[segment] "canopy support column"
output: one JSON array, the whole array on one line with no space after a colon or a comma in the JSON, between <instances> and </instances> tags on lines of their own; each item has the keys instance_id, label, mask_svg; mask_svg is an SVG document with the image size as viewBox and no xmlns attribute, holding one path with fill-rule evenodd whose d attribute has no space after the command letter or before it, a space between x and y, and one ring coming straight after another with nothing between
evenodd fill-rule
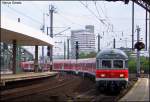
<instances>
[{"instance_id":1,"label":"canopy support column","mask_svg":"<svg viewBox=\"0 0 150 102\"><path fill-rule=\"evenodd\" d=\"M34 68L35 72L38 72L38 45L35 45L35 57L34 64Z\"/></svg>"},{"instance_id":2,"label":"canopy support column","mask_svg":"<svg viewBox=\"0 0 150 102\"><path fill-rule=\"evenodd\" d=\"M12 67L13 74L16 74L16 68L17 60L16 62L17 54L17 41L15 40L13 40L13 69Z\"/></svg>"}]
</instances>

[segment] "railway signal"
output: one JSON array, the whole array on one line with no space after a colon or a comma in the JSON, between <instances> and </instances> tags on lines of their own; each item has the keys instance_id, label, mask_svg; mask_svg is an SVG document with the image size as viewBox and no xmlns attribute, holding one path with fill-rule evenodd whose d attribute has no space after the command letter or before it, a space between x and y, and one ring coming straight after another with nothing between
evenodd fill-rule
<instances>
[{"instance_id":1,"label":"railway signal","mask_svg":"<svg viewBox=\"0 0 150 102\"><path fill-rule=\"evenodd\" d=\"M75 44L76 52L76 59L80 58L79 57L79 48L78 41L76 41L76 46Z\"/></svg>"},{"instance_id":2,"label":"railway signal","mask_svg":"<svg viewBox=\"0 0 150 102\"><path fill-rule=\"evenodd\" d=\"M47 56L50 56L50 47L48 45L47 50Z\"/></svg>"},{"instance_id":3,"label":"railway signal","mask_svg":"<svg viewBox=\"0 0 150 102\"><path fill-rule=\"evenodd\" d=\"M144 48L145 48L145 46L143 42L136 42L135 46L133 47L139 51Z\"/></svg>"}]
</instances>

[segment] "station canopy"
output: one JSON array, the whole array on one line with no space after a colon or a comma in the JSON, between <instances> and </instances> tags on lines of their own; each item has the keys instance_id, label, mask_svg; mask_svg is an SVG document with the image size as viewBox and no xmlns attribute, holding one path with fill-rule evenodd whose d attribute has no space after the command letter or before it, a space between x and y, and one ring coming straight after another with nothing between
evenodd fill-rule
<instances>
[{"instance_id":1,"label":"station canopy","mask_svg":"<svg viewBox=\"0 0 150 102\"><path fill-rule=\"evenodd\" d=\"M53 46L54 44L53 39L49 36L44 33L42 33L42 31L34 29L33 28L23 24L21 22L17 22L17 19L16 22L9 19L6 19L8 18L2 16L1 19L1 42L7 43L8 44L12 44L13 40L16 40L17 42L17 44L24 46L32 46L36 45L43 46Z\"/></svg>"}]
</instances>

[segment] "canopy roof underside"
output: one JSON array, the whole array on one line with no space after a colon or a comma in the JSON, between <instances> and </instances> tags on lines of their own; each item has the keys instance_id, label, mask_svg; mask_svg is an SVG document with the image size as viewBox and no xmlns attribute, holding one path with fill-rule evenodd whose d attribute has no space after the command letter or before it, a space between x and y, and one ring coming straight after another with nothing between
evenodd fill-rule
<instances>
[{"instance_id":1,"label":"canopy roof underside","mask_svg":"<svg viewBox=\"0 0 150 102\"><path fill-rule=\"evenodd\" d=\"M6 42L4 43L12 44L13 40L16 40L17 42L17 44L25 46L32 46L36 45L45 46L52 46L54 45L53 40L53 39L49 37L49 36L45 34L40 31L33 29L32 28L25 25L21 23L12 21L8 19L4 18L2 19L1 20L1 42Z\"/></svg>"}]
</instances>

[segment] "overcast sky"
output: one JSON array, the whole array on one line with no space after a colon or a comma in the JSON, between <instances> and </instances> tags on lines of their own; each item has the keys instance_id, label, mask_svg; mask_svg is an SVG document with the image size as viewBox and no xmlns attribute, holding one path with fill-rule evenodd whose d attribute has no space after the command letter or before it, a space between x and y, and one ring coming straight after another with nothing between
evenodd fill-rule
<instances>
[{"instance_id":1,"label":"overcast sky","mask_svg":"<svg viewBox=\"0 0 150 102\"><path fill-rule=\"evenodd\" d=\"M131 19L132 15L131 9L132 7L132 2L131 2L127 5L126 5L122 2L112 2L96 1L98 2L90 1L38 1L21 1L21 4L4 4L2 0L2 2L1 15L13 20L17 22L17 18L21 18L21 23L23 23L35 29L40 30L41 27L43 23L43 13L49 13L48 9L50 4L54 5L56 13L54 13L54 34L58 34L57 33L66 29L70 26L72 28L62 33L63 35L64 36L70 36L70 31L73 30L80 29L84 29L86 24L87 25L93 25L95 26L95 30L96 44L97 44L97 36L98 32L102 37L101 42L101 49L108 48L112 48L112 44L113 38L116 38L116 43L117 41L116 47L131 47L132 21ZM141 29L140 35L141 39L145 42L145 10L137 5L135 3L135 30L138 24ZM56 43L54 50L54 54L63 54L63 43ZM68 38L64 37L55 37L55 41L60 42L64 42ZM49 26L49 16L45 15L45 22L46 26ZM96 18L103 20L105 24L104 25L101 21ZM33 54L34 52L31 48L28 48ZM136 38L136 29L135 31L135 40ZM89 12L92 11L93 13ZM96 47L97 50L97 45ZM45 49L46 51L46 46Z\"/></svg>"}]
</instances>

